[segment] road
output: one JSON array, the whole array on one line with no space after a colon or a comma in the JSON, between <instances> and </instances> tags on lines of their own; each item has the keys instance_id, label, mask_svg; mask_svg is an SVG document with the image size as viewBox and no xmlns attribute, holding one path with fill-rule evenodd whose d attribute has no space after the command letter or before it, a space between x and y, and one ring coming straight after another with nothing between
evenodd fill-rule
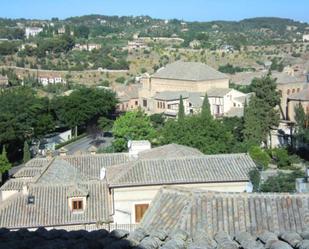
<instances>
[{"instance_id":1,"label":"road","mask_svg":"<svg viewBox=\"0 0 309 249\"><path fill-rule=\"evenodd\" d=\"M101 140L96 140L91 136L86 136L88 137L81 138L81 139L63 147L68 151L69 156L70 155L72 155L78 152L87 153L89 153L88 149L93 145L98 148L105 148L111 145L113 140L113 137L106 137L99 139Z\"/></svg>"}]
</instances>

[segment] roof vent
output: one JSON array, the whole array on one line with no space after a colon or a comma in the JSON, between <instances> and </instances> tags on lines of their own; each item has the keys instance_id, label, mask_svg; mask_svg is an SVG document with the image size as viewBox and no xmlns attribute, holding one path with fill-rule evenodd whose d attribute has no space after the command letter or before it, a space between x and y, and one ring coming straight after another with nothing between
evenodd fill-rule
<instances>
[{"instance_id":1,"label":"roof vent","mask_svg":"<svg viewBox=\"0 0 309 249\"><path fill-rule=\"evenodd\" d=\"M33 196L28 196L27 203L28 204L34 204L35 202L35 197Z\"/></svg>"}]
</instances>

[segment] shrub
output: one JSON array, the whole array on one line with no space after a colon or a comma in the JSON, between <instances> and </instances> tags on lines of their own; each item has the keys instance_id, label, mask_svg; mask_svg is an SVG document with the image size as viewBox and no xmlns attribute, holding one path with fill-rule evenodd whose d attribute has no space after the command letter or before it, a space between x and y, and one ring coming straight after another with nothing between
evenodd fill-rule
<instances>
[{"instance_id":1,"label":"shrub","mask_svg":"<svg viewBox=\"0 0 309 249\"><path fill-rule=\"evenodd\" d=\"M281 148L277 148L272 150L272 156L274 160L279 168L286 168L290 166L291 166L292 163L288 154L288 151L285 149Z\"/></svg>"},{"instance_id":2,"label":"shrub","mask_svg":"<svg viewBox=\"0 0 309 249\"><path fill-rule=\"evenodd\" d=\"M250 148L249 153L252 158L258 165L264 167L262 168L267 168L271 160L270 156L264 151L259 147L257 146L253 146L255 147L251 147L251 150Z\"/></svg>"},{"instance_id":3,"label":"shrub","mask_svg":"<svg viewBox=\"0 0 309 249\"><path fill-rule=\"evenodd\" d=\"M124 78L126 77L120 77L116 79L116 82L119 83L124 84L126 79Z\"/></svg>"}]
</instances>

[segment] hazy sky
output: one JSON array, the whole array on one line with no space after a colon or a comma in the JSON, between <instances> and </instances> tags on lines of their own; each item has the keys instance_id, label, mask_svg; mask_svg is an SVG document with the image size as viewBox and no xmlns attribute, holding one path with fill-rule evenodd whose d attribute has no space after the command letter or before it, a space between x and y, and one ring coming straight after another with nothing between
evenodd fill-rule
<instances>
[{"instance_id":1,"label":"hazy sky","mask_svg":"<svg viewBox=\"0 0 309 249\"><path fill-rule=\"evenodd\" d=\"M251 17L261 17L270 16L291 18L296 20L309 22L309 0L0 0L0 17L21 18L19 17L32 18L48 19L52 17L58 17L62 19L68 17L89 14L120 15L148 15L155 17L166 19L176 18L190 21L229 20L238 20Z\"/></svg>"}]
</instances>

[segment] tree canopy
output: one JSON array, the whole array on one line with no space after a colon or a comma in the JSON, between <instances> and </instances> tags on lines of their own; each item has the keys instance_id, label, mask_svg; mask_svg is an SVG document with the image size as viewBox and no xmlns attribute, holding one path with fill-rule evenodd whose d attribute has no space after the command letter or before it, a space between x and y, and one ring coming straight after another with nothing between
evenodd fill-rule
<instances>
[{"instance_id":1,"label":"tree canopy","mask_svg":"<svg viewBox=\"0 0 309 249\"><path fill-rule=\"evenodd\" d=\"M261 145L262 141L267 147L268 145L267 138L272 127L277 127L279 123L279 112L275 108L280 102L280 98L279 94L276 89L276 83L275 79L272 79L270 75L260 78L254 79L251 85L252 89L255 93L255 96L252 97L247 107L245 107L244 120L244 135L246 140L249 145Z\"/></svg>"},{"instance_id":2,"label":"tree canopy","mask_svg":"<svg viewBox=\"0 0 309 249\"><path fill-rule=\"evenodd\" d=\"M224 127L219 121L215 120L209 120L205 121L200 115L196 115L198 116L185 117L183 121L170 120L166 123L164 128L162 130L163 144L175 143L193 147L198 149L206 154L215 154L226 153L230 151L231 147L232 137L231 133L227 132Z\"/></svg>"},{"instance_id":3,"label":"tree canopy","mask_svg":"<svg viewBox=\"0 0 309 249\"><path fill-rule=\"evenodd\" d=\"M114 149L119 152L127 150L127 142L130 140L147 140L151 141L156 138L156 131L152 125L150 118L146 114L141 111L131 111L133 112L128 112L122 116L119 117L114 123L113 129L113 133L115 140L113 143Z\"/></svg>"}]
</instances>

